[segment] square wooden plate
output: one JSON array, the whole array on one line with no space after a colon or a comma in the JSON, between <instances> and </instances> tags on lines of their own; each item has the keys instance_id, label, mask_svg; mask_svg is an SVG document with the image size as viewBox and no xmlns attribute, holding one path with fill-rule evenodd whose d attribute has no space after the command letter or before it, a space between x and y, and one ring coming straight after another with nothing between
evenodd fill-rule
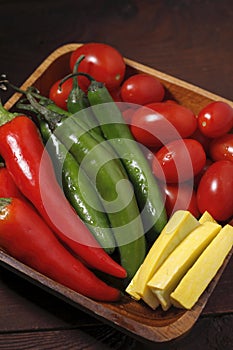
<instances>
[{"instance_id":1,"label":"square wooden plate","mask_svg":"<svg viewBox=\"0 0 233 350\"><path fill-rule=\"evenodd\" d=\"M115 303L109 303L97 302L81 295L48 278L18 261L0 249L0 263L6 268L11 270L76 307L109 324L135 337L142 339L146 339L153 342L163 342L171 340L185 334L194 325L201 313L232 255L232 250L220 270L194 307L188 311L172 308L165 312L159 308L153 311L142 302L133 301L129 296L124 295L120 301ZM233 107L233 102L211 93L193 85L133 61L129 59L125 58L128 75L137 72L144 72L155 76L161 80L167 91L168 97L174 99L181 104L191 109L195 114L209 102L219 100L227 102ZM71 43L60 47L48 56L44 61L24 83L20 88L25 89L29 86L34 86L38 88L43 95L48 95L50 86L57 80L70 73L69 64L70 53L82 44ZM6 109L12 109L21 97L20 93L15 93L5 104Z\"/></svg>"}]
</instances>

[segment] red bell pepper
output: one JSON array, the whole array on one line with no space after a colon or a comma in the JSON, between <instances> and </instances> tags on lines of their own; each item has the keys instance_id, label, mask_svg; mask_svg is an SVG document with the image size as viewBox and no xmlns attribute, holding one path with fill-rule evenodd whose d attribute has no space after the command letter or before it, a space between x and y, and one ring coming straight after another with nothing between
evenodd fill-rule
<instances>
[{"instance_id":1,"label":"red bell pepper","mask_svg":"<svg viewBox=\"0 0 233 350\"><path fill-rule=\"evenodd\" d=\"M13 257L65 286L81 294L96 300L107 301L115 301L119 299L120 295L119 290L108 285L100 279L77 259L62 245L48 226L36 211L32 207L32 206L23 200L16 198L0 198L0 246Z\"/></svg>"},{"instance_id":2,"label":"red bell pepper","mask_svg":"<svg viewBox=\"0 0 233 350\"><path fill-rule=\"evenodd\" d=\"M32 120L26 116L10 113L1 107L0 110L0 153L4 160L7 168L13 178L15 183L26 198L30 200L50 227L65 244L86 263L91 267L120 278L126 278L126 270L110 257L100 246L81 219L77 215L69 203L59 185L56 178L52 162L44 146L38 129Z\"/></svg>"}]
</instances>

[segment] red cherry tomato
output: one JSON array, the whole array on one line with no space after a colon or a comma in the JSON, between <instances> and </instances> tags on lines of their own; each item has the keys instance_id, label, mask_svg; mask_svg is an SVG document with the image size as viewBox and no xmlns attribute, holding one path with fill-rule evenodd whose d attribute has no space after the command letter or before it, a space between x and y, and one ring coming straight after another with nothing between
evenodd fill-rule
<instances>
[{"instance_id":1,"label":"red cherry tomato","mask_svg":"<svg viewBox=\"0 0 233 350\"><path fill-rule=\"evenodd\" d=\"M197 201L198 207L201 213L207 211L213 216L215 220L220 221L224 221L230 219L233 215L233 198L232 194L233 184L233 163L229 161L225 160L221 160L214 163L210 166L202 177L197 190Z\"/></svg>"},{"instance_id":2,"label":"red cherry tomato","mask_svg":"<svg viewBox=\"0 0 233 350\"><path fill-rule=\"evenodd\" d=\"M193 139L194 139L201 143L206 153L207 155L209 151L209 145L211 141L211 139L207 137L201 132L199 128L197 128L194 133L189 137Z\"/></svg>"},{"instance_id":3,"label":"red cherry tomato","mask_svg":"<svg viewBox=\"0 0 233 350\"><path fill-rule=\"evenodd\" d=\"M120 88L118 87L116 88L115 88L109 91L110 94L112 98L115 102L122 102L120 91Z\"/></svg>"},{"instance_id":4,"label":"red cherry tomato","mask_svg":"<svg viewBox=\"0 0 233 350\"><path fill-rule=\"evenodd\" d=\"M185 107L175 103L157 102L159 103L152 103L141 107L133 114L131 125L131 131L136 140L148 147L157 147L165 144L173 140L181 138L186 138L193 134L197 127L197 119L193 112Z\"/></svg>"},{"instance_id":5,"label":"red cherry tomato","mask_svg":"<svg viewBox=\"0 0 233 350\"><path fill-rule=\"evenodd\" d=\"M135 113L135 109L131 108L129 108L125 109L123 112L122 110L122 115L126 123L130 125L132 120L133 114Z\"/></svg>"},{"instance_id":6,"label":"red cherry tomato","mask_svg":"<svg viewBox=\"0 0 233 350\"><path fill-rule=\"evenodd\" d=\"M216 138L221 136L225 134L230 131L233 126L233 108L228 104L224 102L220 101L210 103L201 110L198 115L198 126L201 132L206 136L212 138Z\"/></svg>"},{"instance_id":7,"label":"red cherry tomato","mask_svg":"<svg viewBox=\"0 0 233 350\"><path fill-rule=\"evenodd\" d=\"M82 61L79 66L78 71L87 73L94 77L96 80L104 83L109 90L113 89L119 86L123 80L125 73L126 66L123 57L118 50L111 46L107 44L101 43L86 43L81 46L74 51L71 55L70 60L70 67L72 71L76 61L82 55L86 56ZM89 81L83 77L79 77L78 79L81 87L85 89L89 85Z\"/></svg>"},{"instance_id":8,"label":"red cherry tomato","mask_svg":"<svg viewBox=\"0 0 233 350\"><path fill-rule=\"evenodd\" d=\"M202 177L211 164L213 164L213 161L211 159L207 158L206 161L205 165L204 166L200 172L194 177L194 187L196 190Z\"/></svg>"},{"instance_id":9,"label":"red cherry tomato","mask_svg":"<svg viewBox=\"0 0 233 350\"><path fill-rule=\"evenodd\" d=\"M200 213L198 209L196 197L196 192L194 191L192 186L188 183L180 183L179 185L177 184L165 184L162 188L162 195L164 191L165 198L165 203L166 211L169 217L177 210L186 210L190 211L197 219L200 215Z\"/></svg>"},{"instance_id":10,"label":"red cherry tomato","mask_svg":"<svg viewBox=\"0 0 233 350\"><path fill-rule=\"evenodd\" d=\"M157 151L157 149L152 149L152 148L150 149L146 147L142 146L141 148L151 168L152 166L153 160L155 156L155 154ZM165 182L165 179L164 180Z\"/></svg>"},{"instance_id":11,"label":"red cherry tomato","mask_svg":"<svg viewBox=\"0 0 233 350\"><path fill-rule=\"evenodd\" d=\"M169 104L169 103L173 104L171 103L179 103L177 101L170 99L166 99L164 102Z\"/></svg>"},{"instance_id":12,"label":"red cherry tomato","mask_svg":"<svg viewBox=\"0 0 233 350\"><path fill-rule=\"evenodd\" d=\"M72 78L67 80L62 84L61 88L59 88L60 80L55 82L51 87L49 93L49 98L58 106L63 109L67 110L67 99L71 90L72 90Z\"/></svg>"},{"instance_id":13,"label":"red cherry tomato","mask_svg":"<svg viewBox=\"0 0 233 350\"><path fill-rule=\"evenodd\" d=\"M139 73L132 76L125 80L121 88L121 96L123 101L126 102L142 105L148 104L154 102L159 102L163 100L165 93L164 87L160 81L155 77L147 74Z\"/></svg>"},{"instance_id":14,"label":"red cherry tomato","mask_svg":"<svg viewBox=\"0 0 233 350\"><path fill-rule=\"evenodd\" d=\"M209 150L209 152L211 157L214 161L223 160L229 160L233 162L233 134L226 134L214 140L210 143Z\"/></svg>"},{"instance_id":15,"label":"red cherry tomato","mask_svg":"<svg viewBox=\"0 0 233 350\"><path fill-rule=\"evenodd\" d=\"M191 179L201 171L204 166L206 162L206 155L204 150L202 146L198 141L191 139L179 139L171 142L159 149L154 158L152 165L153 172L156 177L161 180L165 177L167 183L174 183L183 182Z\"/></svg>"}]
</instances>

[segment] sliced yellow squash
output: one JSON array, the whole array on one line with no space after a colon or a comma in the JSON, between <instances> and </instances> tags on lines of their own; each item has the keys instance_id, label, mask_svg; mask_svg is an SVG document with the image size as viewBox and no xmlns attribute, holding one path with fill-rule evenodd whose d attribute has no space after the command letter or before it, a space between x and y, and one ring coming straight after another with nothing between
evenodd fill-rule
<instances>
[{"instance_id":1,"label":"sliced yellow squash","mask_svg":"<svg viewBox=\"0 0 233 350\"><path fill-rule=\"evenodd\" d=\"M202 215L199 220L199 221L202 225L203 223L208 221L216 223L216 221L211 215L208 211L205 211Z\"/></svg>"},{"instance_id":2,"label":"sliced yellow squash","mask_svg":"<svg viewBox=\"0 0 233 350\"><path fill-rule=\"evenodd\" d=\"M208 285L214 277L223 263L228 254L232 248L233 244L233 227L229 225L225 225L204 251L190 269L185 275L176 288L171 294L171 301L174 306L187 309L191 309L195 304Z\"/></svg>"},{"instance_id":3,"label":"sliced yellow squash","mask_svg":"<svg viewBox=\"0 0 233 350\"><path fill-rule=\"evenodd\" d=\"M147 285L155 294L159 300L163 310L167 310L171 305L170 295L174 290L180 281L187 271L193 264L203 251L217 234L221 230L221 225L208 221L194 229L171 253L149 281L148 281Z\"/></svg>"},{"instance_id":4,"label":"sliced yellow squash","mask_svg":"<svg viewBox=\"0 0 233 350\"><path fill-rule=\"evenodd\" d=\"M144 261L126 289L127 293L137 300L141 298L152 308L156 308L159 304L157 297L150 292L147 284L157 270L162 264L168 256L190 232L201 224L199 222L189 211L181 210L175 212L166 225L157 239L152 246L146 257Z\"/></svg>"}]
</instances>

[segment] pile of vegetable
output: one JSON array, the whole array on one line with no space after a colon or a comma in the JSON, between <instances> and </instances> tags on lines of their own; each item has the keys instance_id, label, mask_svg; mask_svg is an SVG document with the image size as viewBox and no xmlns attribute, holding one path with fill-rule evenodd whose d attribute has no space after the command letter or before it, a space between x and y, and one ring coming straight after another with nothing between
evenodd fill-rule
<instances>
[{"instance_id":1,"label":"pile of vegetable","mask_svg":"<svg viewBox=\"0 0 233 350\"><path fill-rule=\"evenodd\" d=\"M146 286L147 296L130 289L141 268L153 250L153 256L159 256L156 246L173 215L183 209L192 215L191 223L196 223L204 212L210 213L220 226L231 222L233 215L233 201L230 189L233 184L233 108L223 101L217 101L209 104L196 115L186 107L166 98L166 89L158 79L150 75L139 73L126 77L126 66L123 56L114 48L106 44L88 43L76 49L70 56L70 74L52 84L48 96L43 96L33 86L23 91L5 80L7 84L23 94L13 113L0 106L0 154L2 158L0 192L0 246L17 259L79 293L97 300L112 301L120 300L121 292L109 275L122 282L123 288L136 299L155 300L153 292ZM189 233L193 227L188 226Z\"/></svg>"}]
</instances>

